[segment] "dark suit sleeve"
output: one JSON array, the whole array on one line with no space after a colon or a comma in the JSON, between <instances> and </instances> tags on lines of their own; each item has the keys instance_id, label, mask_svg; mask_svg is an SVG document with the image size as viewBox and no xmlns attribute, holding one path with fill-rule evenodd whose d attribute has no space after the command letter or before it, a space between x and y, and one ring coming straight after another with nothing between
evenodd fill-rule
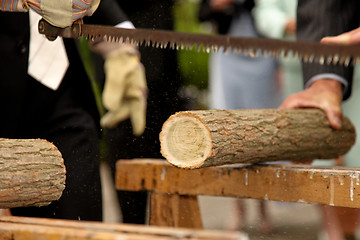
<instances>
[{"instance_id":1,"label":"dark suit sleeve","mask_svg":"<svg viewBox=\"0 0 360 240\"><path fill-rule=\"evenodd\" d=\"M334 36L354 29L359 26L359 14L358 10L360 5L358 0L299 0L297 12L297 39L300 41L319 41L326 36ZM314 76L319 74L328 73L336 74L344 78L348 83L348 89L344 95L344 99L346 99L350 96L351 92L353 69L352 67L345 67L338 65L321 65L316 63L308 64L303 63L304 80L305 84Z\"/></svg>"},{"instance_id":2,"label":"dark suit sleeve","mask_svg":"<svg viewBox=\"0 0 360 240\"><path fill-rule=\"evenodd\" d=\"M128 20L127 16L118 4L116 0L101 0L100 4L98 8L91 17L87 17L84 21L86 21L86 23L92 24L111 25L113 26Z\"/></svg>"}]
</instances>

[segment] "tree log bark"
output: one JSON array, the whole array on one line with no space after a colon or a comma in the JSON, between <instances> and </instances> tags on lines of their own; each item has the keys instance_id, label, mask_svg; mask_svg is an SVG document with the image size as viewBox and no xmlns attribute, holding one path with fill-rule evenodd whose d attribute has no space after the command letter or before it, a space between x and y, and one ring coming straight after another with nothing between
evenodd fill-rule
<instances>
[{"instance_id":1,"label":"tree log bark","mask_svg":"<svg viewBox=\"0 0 360 240\"><path fill-rule=\"evenodd\" d=\"M37 139L6 139L0 138L0 208L7 208L31 206L44 206L49 204L53 201L59 199L65 187L66 172L64 162L61 154L53 144L45 140Z\"/></svg>"},{"instance_id":2,"label":"tree log bark","mask_svg":"<svg viewBox=\"0 0 360 240\"><path fill-rule=\"evenodd\" d=\"M173 115L164 123L160 136L161 154L173 165L184 168L195 168L222 165L236 163L251 163L284 160L299 161L319 159L334 159L346 153L355 142L356 135L354 127L347 117L343 117L342 127L339 131L331 128L324 112L318 109L294 109L290 110L268 109L255 109L251 110L225 110L191 111L180 112Z\"/></svg>"}]
</instances>

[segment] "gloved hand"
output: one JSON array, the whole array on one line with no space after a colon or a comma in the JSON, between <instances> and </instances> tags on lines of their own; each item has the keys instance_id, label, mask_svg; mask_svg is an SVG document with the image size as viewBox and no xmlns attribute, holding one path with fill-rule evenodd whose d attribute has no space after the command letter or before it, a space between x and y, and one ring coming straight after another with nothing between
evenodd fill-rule
<instances>
[{"instance_id":1,"label":"gloved hand","mask_svg":"<svg viewBox=\"0 0 360 240\"><path fill-rule=\"evenodd\" d=\"M111 128L116 126L120 122L130 117L133 129L133 134L139 136L144 132L146 123L146 110L147 88L144 67L140 62L139 53L134 47L128 45L116 46L120 44L103 42L94 47L96 52L100 53L104 56L105 60L104 68L105 72L105 84L102 97L104 106L108 111L102 118L100 123L102 127L107 127Z\"/></svg>"},{"instance_id":2,"label":"gloved hand","mask_svg":"<svg viewBox=\"0 0 360 240\"><path fill-rule=\"evenodd\" d=\"M46 21L55 26L63 28L71 26L73 22L86 16L91 16L98 6L101 0L89 0L85 1L79 0L72 0L70 1L60 0L12 0L12 1L0 0L0 11L10 11L21 12L28 11L29 8L33 10L42 16Z\"/></svg>"}]
</instances>

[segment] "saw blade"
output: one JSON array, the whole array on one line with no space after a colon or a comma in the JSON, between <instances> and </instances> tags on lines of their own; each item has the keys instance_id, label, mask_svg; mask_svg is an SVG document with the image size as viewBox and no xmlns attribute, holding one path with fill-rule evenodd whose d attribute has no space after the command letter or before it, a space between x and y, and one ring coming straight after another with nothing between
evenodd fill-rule
<instances>
[{"instance_id":1,"label":"saw blade","mask_svg":"<svg viewBox=\"0 0 360 240\"><path fill-rule=\"evenodd\" d=\"M309 42L289 41L273 39L236 37L225 35L218 35L185 33L161 30L137 29L127 29L110 27L106 26L91 25L83 24L81 33L89 39L103 39L107 41L133 44L139 46L143 45L160 48L164 48L194 50L207 52L223 50L221 51L247 55L253 57L261 55L276 57L296 57L301 59L305 62L317 62L321 64L342 64L347 66L351 63L358 63L360 55L360 46L354 45L327 45L314 42Z\"/></svg>"},{"instance_id":2,"label":"saw blade","mask_svg":"<svg viewBox=\"0 0 360 240\"><path fill-rule=\"evenodd\" d=\"M111 42L115 42L131 44L138 46L147 46L159 48L169 48L179 50L181 49L203 51L209 53L213 51L222 51L232 53L241 54L252 57L256 57L260 55L275 57L294 57L310 63L315 62L322 64L339 64L347 66L359 62L360 54L360 45L335 45L321 44L317 42L306 42L259 38L236 37L227 35L220 35L185 33L172 31L145 29L127 29L108 26L77 23L66 29L60 29L52 26L43 20L39 21L39 32L45 34L50 40L57 36L77 38L83 36L93 41L104 40Z\"/></svg>"}]
</instances>

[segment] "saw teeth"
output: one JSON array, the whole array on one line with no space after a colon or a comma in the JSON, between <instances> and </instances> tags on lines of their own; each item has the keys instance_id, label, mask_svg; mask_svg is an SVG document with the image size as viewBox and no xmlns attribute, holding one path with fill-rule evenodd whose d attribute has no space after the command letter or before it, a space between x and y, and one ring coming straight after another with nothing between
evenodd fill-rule
<instances>
[{"instance_id":1,"label":"saw teeth","mask_svg":"<svg viewBox=\"0 0 360 240\"><path fill-rule=\"evenodd\" d=\"M359 63L360 62L360 58L358 57L357 57L353 59L353 65L355 65Z\"/></svg>"},{"instance_id":2,"label":"saw teeth","mask_svg":"<svg viewBox=\"0 0 360 240\"><path fill-rule=\"evenodd\" d=\"M261 56L267 58L270 56L276 58L297 58L306 63L311 63L316 62L322 65L341 65L346 66L353 65L360 62L360 56L354 56L358 52L344 48L337 52L331 49L316 49L308 51L305 49L312 49L317 45L293 45L286 42L282 45L276 42L267 44L265 42L254 40L246 42L240 41L231 41L234 39L222 38L209 38L202 36L198 39L186 36L173 37L166 33L162 35L156 36L149 35L146 31L140 29L140 32L128 33L127 30L112 33L110 28L105 35L94 34L95 30L90 29L83 33L85 38L92 41L102 39L109 42L117 42L141 46L158 48L162 49L169 48L175 50L193 50L206 53L217 52L221 52L226 55L230 53L235 54L241 54L253 58ZM308 46L311 48L304 48Z\"/></svg>"},{"instance_id":3,"label":"saw teeth","mask_svg":"<svg viewBox=\"0 0 360 240\"><path fill-rule=\"evenodd\" d=\"M309 56L308 55L304 55L303 61L306 63L310 62L309 61Z\"/></svg>"},{"instance_id":4,"label":"saw teeth","mask_svg":"<svg viewBox=\"0 0 360 240\"><path fill-rule=\"evenodd\" d=\"M346 58L342 56L339 61L339 64L343 65L346 59L344 59Z\"/></svg>"},{"instance_id":5,"label":"saw teeth","mask_svg":"<svg viewBox=\"0 0 360 240\"><path fill-rule=\"evenodd\" d=\"M251 58L255 58L256 56L256 51L255 53L254 49L252 49L249 51L249 55Z\"/></svg>"},{"instance_id":6,"label":"saw teeth","mask_svg":"<svg viewBox=\"0 0 360 240\"><path fill-rule=\"evenodd\" d=\"M347 56L344 62L344 64L347 68L348 67L351 61L351 57L348 56L348 58Z\"/></svg>"},{"instance_id":7,"label":"saw teeth","mask_svg":"<svg viewBox=\"0 0 360 240\"><path fill-rule=\"evenodd\" d=\"M331 64L332 60L332 56L328 56L326 60L326 64L329 65Z\"/></svg>"}]
</instances>

